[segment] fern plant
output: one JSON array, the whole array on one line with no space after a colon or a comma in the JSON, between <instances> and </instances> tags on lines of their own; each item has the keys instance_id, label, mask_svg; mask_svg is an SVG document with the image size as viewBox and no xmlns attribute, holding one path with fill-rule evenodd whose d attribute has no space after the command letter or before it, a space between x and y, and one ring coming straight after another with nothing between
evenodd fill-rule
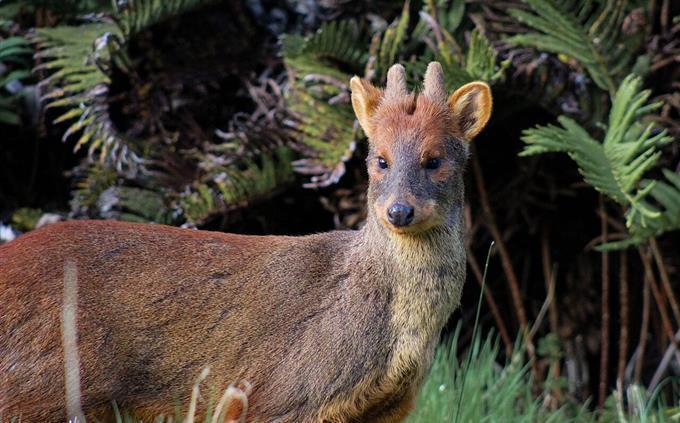
<instances>
[{"instance_id":1,"label":"fern plant","mask_svg":"<svg viewBox=\"0 0 680 423\"><path fill-rule=\"evenodd\" d=\"M292 181L292 170L291 166L293 153L288 147L282 146L270 152L262 152L258 154L257 158L243 159L233 163L222 163L218 158L214 157L214 165L209 168L207 173L179 197L179 205L186 220L191 224L203 223L207 218L219 212L224 213L235 208L244 206L261 196L270 195L274 191ZM203 159L204 165L208 161Z\"/></svg>"},{"instance_id":2,"label":"fern plant","mask_svg":"<svg viewBox=\"0 0 680 423\"><path fill-rule=\"evenodd\" d=\"M112 78L115 70L118 78L129 77L134 84L135 69L128 55L130 41L139 33L164 20L211 2L207 0L137 0L119 4L112 16L98 16L96 22L81 25L38 29L34 39L39 51L36 57L42 62L35 70L49 75L40 83L47 93L43 96L47 108L58 109L61 113L53 123L69 123L62 139L78 136L75 149L88 148L89 160L78 168L80 178L72 206L73 210L85 215L167 223L185 220L197 225L213 214L223 212L274 190L290 179L292 154L289 148L281 150L244 145L230 151L221 151L222 156L228 157L228 166L216 158L214 151L222 146L208 143L197 146L188 156L184 165L200 169L196 180L182 181L184 185L170 190L164 188L172 176L163 168L160 147L174 142L166 139L169 135L155 134L138 138L118 129L111 119L110 110ZM260 129L253 127L247 129L241 140L251 137Z\"/></svg>"},{"instance_id":3,"label":"fern plant","mask_svg":"<svg viewBox=\"0 0 680 423\"><path fill-rule=\"evenodd\" d=\"M14 36L3 39L0 39L0 123L16 125L20 123L20 117L16 106L16 102L19 96L20 81L26 78L30 75L30 56L33 52L29 42L23 37Z\"/></svg>"},{"instance_id":4,"label":"fern plant","mask_svg":"<svg viewBox=\"0 0 680 423\"><path fill-rule=\"evenodd\" d=\"M666 181L643 179L643 175L655 166L661 154L660 147L672 141L665 131L658 131L651 125L643 125L641 119L660 107L660 103L646 104L650 93L640 90L641 80L633 74L644 73L645 67L636 65L644 60L644 56L634 60L640 48L643 37L642 31L630 33L620 29L629 10L628 1L608 0L598 4L574 0L562 2L555 1L524 0L531 10L510 9L509 14L535 31L507 38L509 44L533 47L543 51L557 54L565 60L575 59L577 67L582 65L597 87L609 94L612 99L608 122L602 142L594 139L589 132L575 121L565 116L557 118L562 127L551 125L525 131L523 138L527 145L521 155L529 155L547 152L566 152L577 164L586 182L618 203L626 212L626 221L631 237L625 241L607 244L601 248L619 247L639 243L666 231L680 228L680 217L676 204L680 199L680 193L673 174L665 170Z\"/></svg>"},{"instance_id":5,"label":"fern plant","mask_svg":"<svg viewBox=\"0 0 680 423\"><path fill-rule=\"evenodd\" d=\"M117 7L113 20L103 19L98 22L77 26L62 26L38 29L34 38L39 50L35 57L43 62L34 69L53 72L39 84L49 92L42 98L47 102L47 108L63 108L65 112L55 119L55 123L72 122L63 135L64 140L75 134L81 134L74 149L87 146L91 155L97 153L100 160L109 160L118 170L129 169L131 174L137 172L144 159L140 148L136 148L134 140L117 131L110 118L108 108L108 99L110 83L110 73L113 65L126 70L128 66L126 43L133 34L147 28L163 19L188 10L200 4L201 0L174 0L170 1L148 0L136 0Z\"/></svg>"},{"instance_id":6,"label":"fern plant","mask_svg":"<svg viewBox=\"0 0 680 423\"><path fill-rule=\"evenodd\" d=\"M91 157L97 156L102 161L108 160L119 169L126 168L135 170L141 161L141 157L131 149L123 134L118 132L110 119L108 109L108 98L110 77L104 70L110 64L113 48L119 46L120 32L114 23L104 21L77 26L62 26L38 29L33 39L39 48L36 57L41 63L36 66L35 71L51 72L49 76L41 81L39 86L48 92L42 97L47 109L56 108L64 111L54 121L54 123L71 122L62 137L63 141L75 135L80 135L73 149L77 150L86 146Z\"/></svg>"},{"instance_id":7,"label":"fern plant","mask_svg":"<svg viewBox=\"0 0 680 423\"><path fill-rule=\"evenodd\" d=\"M367 77L381 81L385 80L389 67L396 62L399 54L400 54L409 35L408 32L410 17L409 8L410 4L407 0L403 6L402 12L399 18L397 19L382 32L378 32L374 36L369 49L370 64L367 70Z\"/></svg>"},{"instance_id":8,"label":"fern plant","mask_svg":"<svg viewBox=\"0 0 680 423\"><path fill-rule=\"evenodd\" d=\"M121 7L115 1L116 13L115 17L121 30L126 38L170 17L175 16L188 11L202 4L205 4L215 0L129 0L122 3Z\"/></svg>"},{"instance_id":9,"label":"fern plant","mask_svg":"<svg viewBox=\"0 0 680 423\"><path fill-rule=\"evenodd\" d=\"M584 67L597 86L613 95L620 82L631 70L633 59L639 50L643 37L643 33L627 34L620 30L629 7L629 2L618 0L609 0L598 2L571 0L564 1L550 0L525 0L531 11L515 8L509 9L509 14L535 31L530 33L515 35L507 40L510 44L533 47L543 51L563 55L564 59L572 58Z\"/></svg>"},{"instance_id":10,"label":"fern plant","mask_svg":"<svg viewBox=\"0 0 680 423\"><path fill-rule=\"evenodd\" d=\"M349 20L330 22L322 25L312 36L305 38L298 36L286 36L283 40L283 53L286 65L292 70L293 80L289 81L290 87L287 96L287 105L291 114L289 125L297 133L301 152L307 157L294 163L297 172L312 176L306 187L326 186L336 182L344 172L344 162L350 158L355 146L354 116L349 101L347 82L352 75L338 69L338 65L358 73L368 59L364 49L366 37L356 22Z\"/></svg>"},{"instance_id":11,"label":"fern plant","mask_svg":"<svg viewBox=\"0 0 680 423\"><path fill-rule=\"evenodd\" d=\"M477 28L471 31L467 42L458 38L457 34L465 35L460 29L465 10L465 2L461 0L438 0L437 2L430 0L424 5L424 9L421 13L421 22L428 28L421 36L427 37L432 32L434 39L426 43L431 49L432 57L426 54L419 61L423 72L429 60L438 60L442 65L444 72L447 91L452 91L466 83L476 80L482 80L492 83L503 78L505 69L509 66L510 61L504 61L499 65L497 61L497 52L483 33ZM466 45L465 50L460 45Z\"/></svg>"},{"instance_id":12,"label":"fern plant","mask_svg":"<svg viewBox=\"0 0 680 423\"><path fill-rule=\"evenodd\" d=\"M674 203L680 202L680 190L675 191L667 184L657 186L656 182L642 179L644 174L655 166L661 154L660 148L672 140L664 131L655 132L653 124L643 126L639 119L660 107L659 103L647 104L651 92L641 89L641 79L633 74L623 80L614 97L603 141L596 140L574 120L564 116L557 118L562 127L551 125L526 130L522 138L527 145L519 155L524 156L552 152L565 152L575 161L586 182L627 209L627 224L631 231L632 237L629 243L640 243L655 232L645 228L660 225L664 228L680 227L680 215L668 216L665 224L651 222L659 219L662 213L648 201L649 194L655 189L654 197L660 204L671 206L668 210L672 215Z\"/></svg>"},{"instance_id":13,"label":"fern plant","mask_svg":"<svg viewBox=\"0 0 680 423\"><path fill-rule=\"evenodd\" d=\"M503 78L504 72L509 65L509 61L503 61L499 66L497 63L497 53L489 41L479 30L475 29L471 33L470 39L467 51L462 60L456 60L455 57L444 53L440 50L439 57L444 71L447 90L452 91L466 83L477 80L483 80L492 83Z\"/></svg>"},{"instance_id":14,"label":"fern plant","mask_svg":"<svg viewBox=\"0 0 680 423\"><path fill-rule=\"evenodd\" d=\"M286 34L282 40L282 51L286 64L300 74L323 74L342 80L346 77L347 73L336 69L338 65L348 68L350 71L359 72L367 59L365 50L366 42L366 37L362 28L353 20L327 21L311 36L305 37L295 34Z\"/></svg>"},{"instance_id":15,"label":"fern plant","mask_svg":"<svg viewBox=\"0 0 680 423\"><path fill-rule=\"evenodd\" d=\"M639 199L643 208L648 213L638 213L634 211L627 217L635 242L659 236L664 233L675 230L680 230L680 175L667 169L663 169L662 172L665 179L642 180L643 191L649 194Z\"/></svg>"}]
</instances>

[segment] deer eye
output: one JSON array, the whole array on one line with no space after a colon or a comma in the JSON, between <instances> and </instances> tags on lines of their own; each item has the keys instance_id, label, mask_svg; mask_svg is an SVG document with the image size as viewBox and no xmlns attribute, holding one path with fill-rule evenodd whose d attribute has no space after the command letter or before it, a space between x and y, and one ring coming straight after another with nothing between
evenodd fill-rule
<instances>
[{"instance_id":1,"label":"deer eye","mask_svg":"<svg viewBox=\"0 0 680 423\"><path fill-rule=\"evenodd\" d=\"M388 168L388 164L386 160L382 157L378 157L377 163L378 161L378 167L382 169L386 169Z\"/></svg>"},{"instance_id":2,"label":"deer eye","mask_svg":"<svg viewBox=\"0 0 680 423\"><path fill-rule=\"evenodd\" d=\"M441 165L441 159L439 158L432 158L428 160L427 161L424 167L429 170L434 170L440 167Z\"/></svg>"}]
</instances>

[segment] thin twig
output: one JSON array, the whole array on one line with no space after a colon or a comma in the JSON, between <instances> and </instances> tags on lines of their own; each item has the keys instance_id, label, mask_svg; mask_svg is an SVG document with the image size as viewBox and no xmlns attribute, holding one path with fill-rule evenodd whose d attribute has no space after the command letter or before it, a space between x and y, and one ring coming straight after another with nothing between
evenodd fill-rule
<instances>
[{"instance_id":1,"label":"thin twig","mask_svg":"<svg viewBox=\"0 0 680 423\"><path fill-rule=\"evenodd\" d=\"M625 371L627 359L628 341L629 308L628 291L628 274L627 249L620 252L620 265L619 276L620 286L619 290L620 298L620 327L618 373L617 379L622 389L625 385Z\"/></svg>"},{"instance_id":2,"label":"thin twig","mask_svg":"<svg viewBox=\"0 0 680 423\"><path fill-rule=\"evenodd\" d=\"M483 275L478 263L471 251L468 251L468 263L480 287L484 286L484 297L495 321L497 327L502 340L505 346L506 354L509 358L512 354L513 348L513 344L494 298L489 288L483 284Z\"/></svg>"},{"instance_id":3,"label":"thin twig","mask_svg":"<svg viewBox=\"0 0 680 423\"><path fill-rule=\"evenodd\" d=\"M646 343L649 327L650 303L649 282L647 281L648 276L646 271L644 278L645 282L643 288L643 304L640 334L637 351L637 355L636 360L633 380L635 385L639 385L641 381L641 376L644 359ZM639 254L642 254L641 250Z\"/></svg>"},{"instance_id":4,"label":"thin twig","mask_svg":"<svg viewBox=\"0 0 680 423\"><path fill-rule=\"evenodd\" d=\"M471 160L480 202L485 218L485 224L492 236L497 246L501 258L501 262L509 287L515 310L520 326L521 330L526 336L526 347L532 366L535 375L538 375L538 370L534 345L533 340L529 335L528 330L528 322L520 291L518 280L512 264L511 258L495 221L493 212L489 203L482 172L477 156L474 145Z\"/></svg>"},{"instance_id":5,"label":"thin twig","mask_svg":"<svg viewBox=\"0 0 680 423\"><path fill-rule=\"evenodd\" d=\"M680 308L676 299L671 285L669 276L661 253L656 241L653 237L650 242L651 251L653 255L657 269L658 269L661 283L674 315L676 323L680 326Z\"/></svg>"},{"instance_id":6,"label":"thin twig","mask_svg":"<svg viewBox=\"0 0 680 423\"><path fill-rule=\"evenodd\" d=\"M598 404L601 409L604 405L607 393L608 379L609 329L609 322L610 318L609 313L609 255L606 251L601 253L601 267L602 301L601 306L602 310L600 352L600 368L599 391L599 399ZM604 197L600 193L599 200L599 208L602 216L601 221L601 231L603 239L607 239L608 228L604 201Z\"/></svg>"},{"instance_id":7,"label":"thin twig","mask_svg":"<svg viewBox=\"0 0 680 423\"><path fill-rule=\"evenodd\" d=\"M549 236L548 230L544 226L542 233L541 243L542 261L543 274L547 292L550 292L551 288L554 290L556 282L556 276L551 264L552 260L550 251ZM549 323L551 332L558 336L559 322L559 317L556 304L554 300L549 303ZM557 361L551 365L550 371L554 380L558 380L560 376L560 363ZM562 393L559 386L553 387L553 395L559 403Z\"/></svg>"},{"instance_id":8,"label":"thin twig","mask_svg":"<svg viewBox=\"0 0 680 423\"><path fill-rule=\"evenodd\" d=\"M653 392L661 381L669 366L673 357L673 353L676 353L677 358L677 351L673 343L669 343L669 344L649 384L648 392ZM674 339L676 343L680 340L680 331L678 331L675 336Z\"/></svg>"},{"instance_id":9,"label":"thin twig","mask_svg":"<svg viewBox=\"0 0 680 423\"><path fill-rule=\"evenodd\" d=\"M670 342L674 344L675 350L676 358L680 363L680 353L678 349L678 344L675 339L675 331L673 330L666 306L656 281L652 268L651 259L649 254L639 253L643 259L643 265L645 269L645 273L649 276L646 280L650 286L651 292L657 304L663 329Z\"/></svg>"},{"instance_id":10,"label":"thin twig","mask_svg":"<svg viewBox=\"0 0 680 423\"><path fill-rule=\"evenodd\" d=\"M552 274L552 278L547 288L547 294L543 304L542 305L529 332L529 336L532 338L535 336L538 330L554 299L554 291L555 283L554 279L556 275L556 272Z\"/></svg>"},{"instance_id":11,"label":"thin twig","mask_svg":"<svg viewBox=\"0 0 680 423\"><path fill-rule=\"evenodd\" d=\"M454 423L459 423L460 411L462 408L462 404L469 367L472 361L472 357L474 349L472 345L469 349L468 354L463 372L463 382L460 390ZM472 337L473 343L476 338L479 327L479 319L481 307L481 295L480 297L477 306L476 314L473 329ZM489 262L494 246L494 242L492 242L489 247L485 263L484 273L482 278L483 282L483 289L485 286Z\"/></svg>"},{"instance_id":12,"label":"thin twig","mask_svg":"<svg viewBox=\"0 0 680 423\"><path fill-rule=\"evenodd\" d=\"M548 230L544 228L541 241L542 259L543 274L546 291L549 289L551 282L554 283L554 278L552 266L552 261L550 251ZM558 334L559 320L558 313L556 304L553 300L550 305L549 314L549 323L551 332Z\"/></svg>"}]
</instances>

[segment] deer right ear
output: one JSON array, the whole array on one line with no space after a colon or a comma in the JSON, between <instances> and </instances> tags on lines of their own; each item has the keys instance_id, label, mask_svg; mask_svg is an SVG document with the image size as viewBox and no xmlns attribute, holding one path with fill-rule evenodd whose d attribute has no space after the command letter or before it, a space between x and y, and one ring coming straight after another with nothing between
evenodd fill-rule
<instances>
[{"instance_id":1,"label":"deer right ear","mask_svg":"<svg viewBox=\"0 0 680 423\"><path fill-rule=\"evenodd\" d=\"M465 139L469 141L473 139L486 125L490 117L492 108L492 100L491 91L489 87L486 83L477 81L469 83L461 87L457 90L449 97L448 102L449 108L457 128Z\"/></svg>"},{"instance_id":2,"label":"deer right ear","mask_svg":"<svg viewBox=\"0 0 680 423\"><path fill-rule=\"evenodd\" d=\"M374 132L375 126L371 119L376 110L382 95L382 90L375 87L369 82L356 76L350 79L351 96L352 106L359 122L363 130L368 137L372 138Z\"/></svg>"}]
</instances>

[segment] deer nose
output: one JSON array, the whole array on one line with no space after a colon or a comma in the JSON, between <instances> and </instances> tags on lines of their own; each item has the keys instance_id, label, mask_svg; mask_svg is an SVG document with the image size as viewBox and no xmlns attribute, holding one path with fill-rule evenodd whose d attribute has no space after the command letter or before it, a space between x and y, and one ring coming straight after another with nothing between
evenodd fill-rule
<instances>
[{"instance_id":1,"label":"deer nose","mask_svg":"<svg viewBox=\"0 0 680 423\"><path fill-rule=\"evenodd\" d=\"M406 226L411 223L414 217L414 208L409 205L398 203L396 203L390 207L387 212L389 222L397 227L401 227Z\"/></svg>"}]
</instances>

